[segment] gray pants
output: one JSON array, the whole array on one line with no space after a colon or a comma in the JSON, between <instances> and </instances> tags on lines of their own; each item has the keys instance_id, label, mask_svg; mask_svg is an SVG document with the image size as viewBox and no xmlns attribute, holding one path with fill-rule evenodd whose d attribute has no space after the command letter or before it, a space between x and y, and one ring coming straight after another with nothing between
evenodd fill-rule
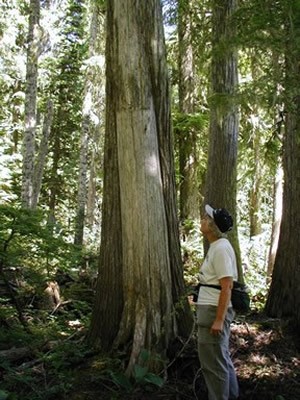
<instances>
[{"instance_id":1,"label":"gray pants","mask_svg":"<svg viewBox=\"0 0 300 400\"><path fill-rule=\"evenodd\" d=\"M212 324L215 319L217 307L213 306L202 306L197 306L198 347L198 353L203 375L205 380L208 391L209 400L220 400L237 399L239 394L239 389L236 375L229 351L229 347L230 325L234 317L234 311L230 308L227 313L224 323L224 327L222 333L216 337L209 332Z\"/></svg>"}]
</instances>

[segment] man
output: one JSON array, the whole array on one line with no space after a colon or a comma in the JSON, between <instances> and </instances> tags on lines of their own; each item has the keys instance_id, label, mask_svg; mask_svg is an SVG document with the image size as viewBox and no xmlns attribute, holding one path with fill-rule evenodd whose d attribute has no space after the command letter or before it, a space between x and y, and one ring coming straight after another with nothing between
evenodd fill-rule
<instances>
[{"instance_id":1,"label":"man","mask_svg":"<svg viewBox=\"0 0 300 400\"><path fill-rule=\"evenodd\" d=\"M200 363L208 391L208 396L209 400L222 400L237 399L239 394L238 383L233 364L230 357L229 348L230 324L234 317L234 313L231 302L231 292L233 285L233 281L237 279L237 270L235 253L230 243L226 238L224 234L232 228L233 224L232 218L225 209L215 209L206 204L205 209L206 213L201 221L200 229L202 233L208 241L210 246L204 261L200 269L200 284L207 285L219 285L220 289L207 286L200 286L197 303L198 349Z\"/></svg>"}]
</instances>

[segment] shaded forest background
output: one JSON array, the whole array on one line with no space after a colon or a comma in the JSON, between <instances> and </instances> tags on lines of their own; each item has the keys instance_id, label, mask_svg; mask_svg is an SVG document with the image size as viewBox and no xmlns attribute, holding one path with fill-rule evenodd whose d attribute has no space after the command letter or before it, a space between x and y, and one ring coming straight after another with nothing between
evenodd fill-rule
<instances>
[{"instance_id":1,"label":"shaded forest background","mask_svg":"<svg viewBox=\"0 0 300 400\"><path fill-rule=\"evenodd\" d=\"M195 350L195 337L181 338L170 349L168 365L159 373L148 369L149 353L145 350L130 379L123 372L129 360L126 346L113 355L99 355L99 350L86 341L97 291L96 284L98 270L102 220L106 110L106 61L107 3L101 0L79 1L3 0L0 6L0 84L1 88L0 127L0 358L0 399L102 398L206 398ZM218 49L219 55L233 49L237 53L238 85L229 102L238 108L239 119L235 207L237 234L241 256L242 279L248 286L252 301L250 315L237 317L233 329L232 347L245 399L299 399L299 368L298 347L300 318L299 299L299 239L297 235L300 150L298 117L299 95L299 6L297 1L242 0L235 9L228 22L234 29ZM174 160L179 229L184 281L186 287L195 284L204 251L199 225L202 204L207 195L207 172L213 108L227 108L227 100L212 96L214 77L212 32L219 27L213 26L212 12L220 6L218 1L162 1L170 91ZM282 243L276 259L279 236ZM274 267L278 272L274 281ZM164 384L167 373L169 384Z\"/></svg>"}]
</instances>

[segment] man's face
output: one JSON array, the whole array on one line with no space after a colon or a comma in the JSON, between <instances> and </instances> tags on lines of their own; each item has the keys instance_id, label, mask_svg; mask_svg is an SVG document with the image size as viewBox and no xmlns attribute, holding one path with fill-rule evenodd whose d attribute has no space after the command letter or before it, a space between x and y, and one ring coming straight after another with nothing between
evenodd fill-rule
<instances>
[{"instance_id":1,"label":"man's face","mask_svg":"<svg viewBox=\"0 0 300 400\"><path fill-rule=\"evenodd\" d=\"M210 224L211 217L209 217L206 213L201 220L200 223L200 230L203 234L204 235L210 232L211 230Z\"/></svg>"}]
</instances>

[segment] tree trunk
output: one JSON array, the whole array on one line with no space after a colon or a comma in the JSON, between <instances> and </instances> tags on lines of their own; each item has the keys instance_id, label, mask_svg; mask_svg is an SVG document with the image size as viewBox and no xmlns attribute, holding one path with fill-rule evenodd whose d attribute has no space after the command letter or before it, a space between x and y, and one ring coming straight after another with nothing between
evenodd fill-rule
<instances>
[{"instance_id":1,"label":"tree trunk","mask_svg":"<svg viewBox=\"0 0 300 400\"><path fill-rule=\"evenodd\" d=\"M47 113L46 113L43 125L43 134L40 145L37 162L36 163L34 173L33 188L32 201L31 205L33 209L37 207L39 195L41 190L42 180L45 163L48 152L48 145L51 127L53 116L53 106L52 101L49 100L47 104Z\"/></svg>"},{"instance_id":2,"label":"tree trunk","mask_svg":"<svg viewBox=\"0 0 300 400\"><path fill-rule=\"evenodd\" d=\"M225 207L232 215L235 222L234 229L229 235L236 252L239 269L239 277L242 282L242 273L239 248L237 235L236 216L236 198L237 154L238 129L239 125L238 108L235 97L238 82L237 63L237 53L232 44L235 36L234 26L230 18L236 9L236 0L214 0L212 11L212 24L213 28L212 35L212 95L210 129L205 202L215 207ZM226 48L223 47L226 42Z\"/></svg>"},{"instance_id":3,"label":"tree trunk","mask_svg":"<svg viewBox=\"0 0 300 400\"><path fill-rule=\"evenodd\" d=\"M96 173L99 169L96 164L97 159L96 161L95 153L93 151L91 158L89 172L88 193L87 192L86 222L87 226L92 227L95 222L96 202L96 179L97 175Z\"/></svg>"},{"instance_id":4,"label":"tree trunk","mask_svg":"<svg viewBox=\"0 0 300 400\"><path fill-rule=\"evenodd\" d=\"M282 211L283 184L283 172L281 164L277 168L276 175L274 179L273 204L273 214L272 229L269 253L268 258L267 275L267 279L271 280L272 275L275 262L278 245L279 240Z\"/></svg>"},{"instance_id":5,"label":"tree trunk","mask_svg":"<svg viewBox=\"0 0 300 400\"><path fill-rule=\"evenodd\" d=\"M252 130L251 135L251 141L253 152L254 161L252 179L252 188L250 189L249 200L249 208L250 230L250 238L261 233L261 218L260 214L261 198L261 190L262 178L264 174L264 155L262 151L262 139L263 135L259 125L257 122L259 114L259 107L255 104L252 108L250 117L251 119ZM251 54L251 73L253 81L257 81L259 76L257 66L259 63L256 54Z\"/></svg>"},{"instance_id":6,"label":"tree trunk","mask_svg":"<svg viewBox=\"0 0 300 400\"><path fill-rule=\"evenodd\" d=\"M250 237L255 236L261 233L261 219L259 214L260 210L261 200L261 187L263 172L263 167L262 163L263 159L263 155L261 151L262 144L261 143L261 133L259 129L254 124L254 128L252 134L252 143L254 155L254 169L252 179L252 187L250 190L249 203L250 225Z\"/></svg>"},{"instance_id":7,"label":"tree trunk","mask_svg":"<svg viewBox=\"0 0 300 400\"><path fill-rule=\"evenodd\" d=\"M198 220L200 216L200 198L198 176L197 134L195 127L183 128L179 133L179 154L180 194L180 219L184 227L185 220ZM194 51L192 43L193 18L192 9L192 5L190 1L180 0L178 7L178 30L179 52L178 64L179 70L179 112L187 118L193 114L195 110L195 92L194 63ZM189 233L185 230L186 234Z\"/></svg>"},{"instance_id":8,"label":"tree trunk","mask_svg":"<svg viewBox=\"0 0 300 400\"><path fill-rule=\"evenodd\" d=\"M89 136L90 116L89 114L91 110L84 110L83 114L83 118L81 134L80 157L80 162L78 184L77 205L77 209L75 221L75 231L74 244L78 245L82 245L83 243L84 230L85 212L87 196L87 182L88 160ZM85 104L88 103L90 104L90 93L86 90L84 101Z\"/></svg>"},{"instance_id":9,"label":"tree trunk","mask_svg":"<svg viewBox=\"0 0 300 400\"><path fill-rule=\"evenodd\" d=\"M296 1L291 1L288 6L288 13L286 19L289 23L287 35L286 62L286 93L287 93L285 133L283 151L283 169L284 173L283 196L283 209L280 234L271 285L266 305L266 310L267 314L273 317L280 317L291 318L296 325L300 328L300 299L299 295L300 277L300 238L298 234L300 223L299 203L300 191L300 98L297 94L299 91L299 60L300 54L296 39L299 35L300 31L300 15L299 8Z\"/></svg>"},{"instance_id":10,"label":"tree trunk","mask_svg":"<svg viewBox=\"0 0 300 400\"><path fill-rule=\"evenodd\" d=\"M104 130L105 112L105 70L104 66L105 54L105 20L106 6L104 1L103 5L96 3L92 4L93 9L92 13L94 21L91 24L91 37L95 45L92 56L94 69L92 69L94 85L93 99L94 103L94 119L91 128L91 134L92 140L87 198L86 223L91 228L94 224L101 225L97 218L100 213L100 203L99 199L102 199L102 191L97 184L99 177L103 175Z\"/></svg>"},{"instance_id":11,"label":"tree trunk","mask_svg":"<svg viewBox=\"0 0 300 400\"><path fill-rule=\"evenodd\" d=\"M74 244L82 245L84 236L84 227L86 219L86 213L94 215L94 202L88 202L91 209L87 210L88 188L92 189L90 193L95 193L94 184L96 179L91 172L88 176L89 168L89 156L94 157L94 151L91 147L98 147L96 140L99 136L96 132L99 128L101 121L101 115L103 112L103 105L104 101L100 101L103 97L104 77L102 72L101 57L103 58L104 25L103 20L103 11L99 4L93 3L91 12L92 16L90 27L89 52L88 66L86 70L84 90L83 111L82 113L83 117L81 137L80 160L77 201L77 209ZM90 167L94 168L93 159L90 162ZM93 146L92 140L96 141ZM90 171L95 172L91 168Z\"/></svg>"},{"instance_id":12,"label":"tree trunk","mask_svg":"<svg viewBox=\"0 0 300 400\"><path fill-rule=\"evenodd\" d=\"M184 295L183 280L176 215L175 185L170 124L169 94L160 1L150 0L137 6L134 0L109 0L107 14L107 108L104 176L103 216L99 274L96 303L93 312L90 339L93 343L100 342L104 349L109 349L111 344L118 346L132 343L131 352L127 372L130 373L142 349L163 355L170 342L179 332L174 305L180 301L183 306L179 314L182 318L182 327L186 334L191 325L191 315Z\"/></svg>"},{"instance_id":13,"label":"tree trunk","mask_svg":"<svg viewBox=\"0 0 300 400\"><path fill-rule=\"evenodd\" d=\"M49 196L49 214L48 221L50 225L54 226L56 222L55 212L61 186L62 182L59 181L58 174L59 166L61 155L61 143L58 134L59 129L54 129L53 140L54 141L53 146L53 159L50 173L49 190L50 191ZM57 120L59 121L61 120L58 115Z\"/></svg>"},{"instance_id":14,"label":"tree trunk","mask_svg":"<svg viewBox=\"0 0 300 400\"><path fill-rule=\"evenodd\" d=\"M82 70L86 52L85 49L84 30L86 3L82 0L67 1L65 11L66 18L60 21L61 29L59 44L55 48L55 55L51 69L52 73L49 88L55 104L55 109L49 144L52 159L48 166L50 170L47 179L49 198L49 223L55 224L56 216L63 212L68 219L69 229L73 220L72 211L66 215L66 210L73 209L75 201L74 194L76 163L79 164L80 125L82 121L81 111L83 100L83 74Z\"/></svg>"},{"instance_id":15,"label":"tree trunk","mask_svg":"<svg viewBox=\"0 0 300 400\"><path fill-rule=\"evenodd\" d=\"M38 38L40 14L40 0L30 0L30 7L29 24L27 42L27 53L26 76L25 101L25 127L23 143L23 160L22 183L22 191L21 195L22 199L22 204L26 207L31 207L33 188L34 167L35 151L36 119L37 86L38 68Z\"/></svg>"}]
</instances>

